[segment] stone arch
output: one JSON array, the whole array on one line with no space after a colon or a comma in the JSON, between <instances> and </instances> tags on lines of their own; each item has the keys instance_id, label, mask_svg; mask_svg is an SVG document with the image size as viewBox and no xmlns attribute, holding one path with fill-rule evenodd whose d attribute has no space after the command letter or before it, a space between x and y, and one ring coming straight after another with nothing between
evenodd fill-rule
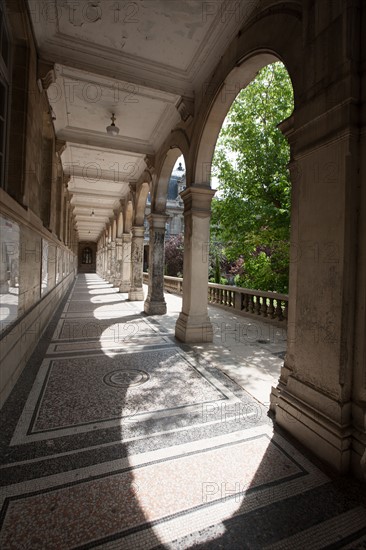
<instances>
[{"instance_id":1,"label":"stone arch","mask_svg":"<svg viewBox=\"0 0 366 550\"><path fill-rule=\"evenodd\" d=\"M123 212L123 233L130 233L133 221L133 207L132 202L133 201L129 200L124 203Z\"/></svg>"},{"instance_id":2,"label":"stone arch","mask_svg":"<svg viewBox=\"0 0 366 550\"><path fill-rule=\"evenodd\" d=\"M142 226L144 222L145 214L145 209L148 195L150 191L150 183L144 180L138 187L135 194L134 207L134 214L133 218L135 226Z\"/></svg>"},{"instance_id":3,"label":"stone arch","mask_svg":"<svg viewBox=\"0 0 366 550\"><path fill-rule=\"evenodd\" d=\"M160 158L160 162L157 168L157 175L155 185L153 185L151 203L152 212L160 213L165 211L167 196L168 186L172 171L174 167L175 163L179 156L183 155L187 172L188 168L187 164L189 156L190 146L187 135L184 130L179 129L172 132L170 137L164 148L165 153Z\"/></svg>"},{"instance_id":4,"label":"stone arch","mask_svg":"<svg viewBox=\"0 0 366 550\"><path fill-rule=\"evenodd\" d=\"M156 183L152 200L152 212L157 213L161 213L165 212L168 190L169 183L174 166L178 158L183 155L186 164L186 157L180 148L176 147L172 147L167 152L164 159L159 176Z\"/></svg>"},{"instance_id":5,"label":"stone arch","mask_svg":"<svg viewBox=\"0 0 366 550\"><path fill-rule=\"evenodd\" d=\"M301 76L302 34L301 9L296 2L289 3L266 10L246 25L238 34L227 50L220 62L211 81L207 85L207 89L202 90L202 97L208 106L200 109L198 118L196 122L191 154L192 172L187 174L187 186L193 183L208 186L210 182L212 160L218 135L228 111L238 93L252 81L260 69L267 65L276 61L282 61L286 67L292 81L294 92L295 109L301 90L302 74ZM282 27L284 32L279 32Z\"/></svg>"},{"instance_id":6,"label":"stone arch","mask_svg":"<svg viewBox=\"0 0 366 550\"><path fill-rule=\"evenodd\" d=\"M123 216L123 212L121 211L119 211L117 215L117 232L116 234L117 238L121 238L122 237L123 229L123 221L124 223Z\"/></svg>"},{"instance_id":7,"label":"stone arch","mask_svg":"<svg viewBox=\"0 0 366 550\"><path fill-rule=\"evenodd\" d=\"M115 218L112 220L111 221L111 237L112 241L115 241L117 234L117 222Z\"/></svg>"}]
</instances>

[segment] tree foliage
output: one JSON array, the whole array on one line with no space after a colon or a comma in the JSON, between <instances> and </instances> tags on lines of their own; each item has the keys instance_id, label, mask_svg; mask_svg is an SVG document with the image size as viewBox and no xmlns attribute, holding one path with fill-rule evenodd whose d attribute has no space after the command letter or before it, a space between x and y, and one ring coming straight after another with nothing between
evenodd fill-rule
<instances>
[{"instance_id":1,"label":"tree foliage","mask_svg":"<svg viewBox=\"0 0 366 550\"><path fill-rule=\"evenodd\" d=\"M176 235L178 236L173 236L168 239L165 244L165 274L169 276L179 277L183 277L183 266L184 246L184 242L183 235Z\"/></svg>"},{"instance_id":2,"label":"tree foliage","mask_svg":"<svg viewBox=\"0 0 366 550\"><path fill-rule=\"evenodd\" d=\"M213 175L219 180L219 190L212 204L211 234L213 239L225 243L225 252L229 260L234 261L240 257L244 258L242 273L238 278L242 286L264 290L288 291L288 279L290 210L290 181L287 166L289 159L289 147L286 139L276 126L290 115L293 109L293 92L291 82L284 65L278 62L264 67L250 84L238 94L225 120L217 142L213 164Z\"/></svg>"}]
</instances>

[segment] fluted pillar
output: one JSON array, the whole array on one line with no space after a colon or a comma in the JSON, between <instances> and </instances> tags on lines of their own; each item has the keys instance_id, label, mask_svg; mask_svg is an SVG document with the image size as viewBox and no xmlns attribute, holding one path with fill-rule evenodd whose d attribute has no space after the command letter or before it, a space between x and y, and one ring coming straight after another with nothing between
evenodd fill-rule
<instances>
[{"instance_id":1,"label":"fluted pillar","mask_svg":"<svg viewBox=\"0 0 366 550\"><path fill-rule=\"evenodd\" d=\"M183 287L183 299L182 310L176 323L175 334L178 339L185 342L210 342L213 338L212 326L207 312L208 280L208 254L209 230L211 207L211 201L215 191L206 186L190 186L180 194L184 202L184 215L185 223L184 246Z\"/></svg>"},{"instance_id":2,"label":"fluted pillar","mask_svg":"<svg viewBox=\"0 0 366 550\"><path fill-rule=\"evenodd\" d=\"M143 254L144 232L144 226L135 226L131 228L132 237L131 242L131 287L129 291L128 299L131 301L139 301L144 299L143 286L142 288L143 278Z\"/></svg>"},{"instance_id":3,"label":"fluted pillar","mask_svg":"<svg viewBox=\"0 0 366 550\"><path fill-rule=\"evenodd\" d=\"M166 222L169 216L165 215L152 213L147 218L149 222L149 272L148 295L144 305L144 309L147 314L158 315L167 313L166 303L164 297L164 254L165 230Z\"/></svg>"}]
</instances>

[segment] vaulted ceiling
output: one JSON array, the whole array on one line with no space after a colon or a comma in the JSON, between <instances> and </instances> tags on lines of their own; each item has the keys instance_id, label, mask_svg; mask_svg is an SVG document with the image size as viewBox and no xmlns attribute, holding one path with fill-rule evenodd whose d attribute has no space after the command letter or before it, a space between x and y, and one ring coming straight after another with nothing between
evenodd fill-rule
<instances>
[{"instance_id":1,"label":"vaulted ceiling","mask_svg":"<svg viewBox=\"0 0 366 550\"><path fill-rule=\"evenodd\" d=\"M79 240L96 240L123 197L129 193L129 182L136 182L146 167L145 157L156 153L169 133L180 120L178 107L182 98L194 100L200 93L217 63L246 16L255 8L255 0L243 0L239 2L219 0L208 2L197 0L143 0L125 1L99 0L28 0L40 59L55 64L56 81L48 88L48 97L54 113L54 124L58 139L65 141L67 145L61 157L65 173L70 175L69 189L76 218ZM113 112L116 117L116 125L121 129L118 136L110 136L105 132Z\"/></svg>"}]
</instances>

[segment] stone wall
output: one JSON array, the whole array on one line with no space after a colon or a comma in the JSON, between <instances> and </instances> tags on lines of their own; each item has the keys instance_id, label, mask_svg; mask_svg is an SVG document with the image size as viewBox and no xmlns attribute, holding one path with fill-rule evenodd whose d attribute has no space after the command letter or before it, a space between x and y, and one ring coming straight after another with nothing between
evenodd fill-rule
<instances>
[{"instance_id":1,"label":"stone wall","mask_svg":"<svg viewBox=\"0 0 366 550\"><path fill-rule=\"evenodd\" d=\"M77 247L72 210L62 207L70 200L62 171L60 159L60 147L55 137L52 115L46 92L47 87L52 80L52 68L38 59L25 3L15 0L11 0L7 3L8 24L12 40L12 66L8 118L9 146L4 180L0 188L0 218L1 238L0 261L0 289L1 305L0 328L0 354L1 366L0 389L0 406L4 403L57 307L75 278L77 267L76 255Z\"/></svg>"}]
</instances>

